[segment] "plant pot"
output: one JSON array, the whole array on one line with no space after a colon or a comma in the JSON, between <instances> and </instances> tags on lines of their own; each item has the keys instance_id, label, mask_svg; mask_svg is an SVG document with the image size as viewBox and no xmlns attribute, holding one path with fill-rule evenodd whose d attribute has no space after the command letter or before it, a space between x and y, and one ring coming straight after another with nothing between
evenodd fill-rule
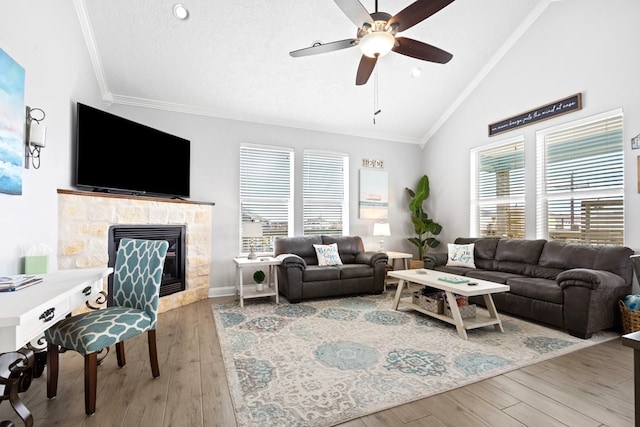
<instances>
[{"instance_id":1,"label":"plant pot","mask_svg":"<svg viewBox=\"0 0 640 427\"><path fill-rule=\"evenodd\" d=\"M412 269L420 269L424 268L424 263L422 260L414 259L410 259L409 262L409 268Z\"/></svg>"},{"instance_id":2,"label":"plant pot","mask_svg":"<svg viewBox=\"0 0 640 427\"><path fill-rule=\"evenodd\" d=\"M256 291L260 292L264 291L264 283L261 282L256 284Z\"/></svg>"}]
</instances>

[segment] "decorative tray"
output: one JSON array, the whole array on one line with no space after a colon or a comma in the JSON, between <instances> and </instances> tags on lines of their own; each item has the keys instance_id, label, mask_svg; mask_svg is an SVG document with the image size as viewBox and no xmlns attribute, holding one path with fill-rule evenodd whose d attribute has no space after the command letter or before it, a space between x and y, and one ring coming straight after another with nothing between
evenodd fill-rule
<instances>
[{"instance_id":1,"label":"decorative tray","mask_svg":"<svg viewBox=\"0 0 640 427\"><path fill-rule=\"evenodd\" d=\"M441 277L437 279L448 283L456 284L460 284L467 283L471 280L467 279L459 278L456 278Z\"/></svg>"}]
</instances>

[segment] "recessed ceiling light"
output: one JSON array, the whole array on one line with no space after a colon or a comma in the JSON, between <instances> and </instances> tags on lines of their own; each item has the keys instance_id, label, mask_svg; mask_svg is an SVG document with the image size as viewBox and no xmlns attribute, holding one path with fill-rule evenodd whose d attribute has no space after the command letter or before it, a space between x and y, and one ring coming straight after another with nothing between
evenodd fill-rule
<instances>
[{"instance_id":1,"label":"recessed ceiling light","mask_svg":"<svg viewBox=\"0 0 640 427\"><path fill-rule=\"evenodd\" d=\"M181 20L184 20L188 18L189 14L189 13L185 6L181 4L175 4L173 8L173 13L175 17Z\"/></svg>"},{"instance_id":2,"label":"recessed ceiling light","mask_svg":"<svg viewBox=\"0 0 640 427\"><path fill-rule=\"evenodd\" d=\"M417 78L421 75L422 69L419 67L415 67L411 69L410 73L411 77L416 78Z\"/></svg>"}]
</instances>

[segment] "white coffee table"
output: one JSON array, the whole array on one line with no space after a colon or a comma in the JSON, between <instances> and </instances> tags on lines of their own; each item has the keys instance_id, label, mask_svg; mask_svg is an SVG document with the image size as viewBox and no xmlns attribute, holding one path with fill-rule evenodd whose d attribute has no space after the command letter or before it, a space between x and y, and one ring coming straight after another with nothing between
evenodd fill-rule
<instances>
[{"instance_id":1,"label":"white coffee table","mask_svg":"<svg viewBox=\"0 0 640 427\"><path fill-rule=\"evenodd\" d=\"M393 309L397 310L401 308L416 310L430 316L455 325L459 336L466 340L467 336L466 330L493 325L497 331L505 332L490 294L509 291L509 286L488 281L464 277L433 270L419 269L413 270L391 271L388 275L399 279L393 305ZM412 303L412 297L402 297L402 292L405 285L408 291L411 283L432 287L444 291L453 317L432 312ZM477 296L482 295L489 314L477 313L475 318L462 319L454 294L466 296ZM473 286L466 283L458 284L451 283L441 280L442 278L453 279L465 279L478 284Z\"/></svg>"}]
</instances>

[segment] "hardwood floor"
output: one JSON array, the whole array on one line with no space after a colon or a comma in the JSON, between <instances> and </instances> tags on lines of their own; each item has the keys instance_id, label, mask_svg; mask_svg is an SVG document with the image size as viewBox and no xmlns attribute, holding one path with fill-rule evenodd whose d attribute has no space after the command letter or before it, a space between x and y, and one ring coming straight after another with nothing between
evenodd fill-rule
<instances>
[{"instance_id":1,"label":"hardwood floor","mask_svg":"<svg viewBox=\"0 0 640 427\"><path fill-rule=\"evenodd\" d=\"M46 373L34 382L22 398L33 413L36 426L236 426L210 304L219 299L203 301L164 313L159 316L158 347L161 376L154 380L149 365L145 334L133 338L126 342L127 364L122 370L117 367L115 354L110 354L98 370L97 413L87 418L84 413L83 362L79 355L72 352L61 354L58 398L46 400ZM614 340L444 393L344 423L341 427L405 426L410 427L433 426L573 426L580 427L599 426L622 427L633 425L633 351ZM0 404L0 420L10 419L18 426L22 425L6 401Z\"/></svg>"}]
</instances>

